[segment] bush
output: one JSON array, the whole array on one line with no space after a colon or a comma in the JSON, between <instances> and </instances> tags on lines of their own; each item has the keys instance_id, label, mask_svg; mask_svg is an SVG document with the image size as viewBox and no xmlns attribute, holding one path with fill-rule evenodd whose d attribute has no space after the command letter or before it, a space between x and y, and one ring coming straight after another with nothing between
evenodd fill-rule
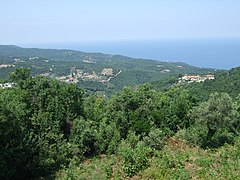
<instances>
[{"instance_id":1,"label":"bush","mask_svg":"<svg viewBox=\"0 0 240 180\"><path fill-rule=\"evenodd\" d=\"M200 147L204 148L208 147L213 148L217 148L225 144L234 143L234 139L235 137L234 133L228 132L227 130L217 131L211 139L211 141L206 141L207 128L198 124L199 125L195 124L197 125L191 127L187 129L181 130L178 132L176 136L182 138L180 139L185 139L188 143L200 146Z\"/></svg>"},{"instance_id":2,"label":"bush","mask_svg":"<svg viewBox=\"0 0 240 180\"><path fill-rule=\"evenodd\" d=\"M152 128L149 134L143 138L143 141L145 145L152 148L157 150L161 150L165 144L165 143L167 136L168 133L163 131L163 130L156 128Z\"/></svg>"},{"instance_id":3,"label":"bush","mask_svg":"<svg viewBox=\"0 0 240 180\"><path fill-rule=\"evenodd\" d=\"M148 167L149 165L148 159L147 156L150 151L150 149L148 148L141 142L138 143L135 148L132 148L129 143L127 143L124 141L120 144L119 149L119 155L121 156L123 163L123 169L126 174L126 176L131 177L138 173L140 171Z\"/></svg>"},{"instance_id":4,"label":"bush","mask_svg":"<svg viewBox=\"0 0 240 180\"><path fill-rule=\"evenodd\" d=\"M191 128L180 130L176 135L176 136L181 138L182 139L186 140L188 143L200 146L204 143L206 134L207 134L207 129L204 127L198 124L195 125L190 127Z\"/></svg>"}]
</instances>

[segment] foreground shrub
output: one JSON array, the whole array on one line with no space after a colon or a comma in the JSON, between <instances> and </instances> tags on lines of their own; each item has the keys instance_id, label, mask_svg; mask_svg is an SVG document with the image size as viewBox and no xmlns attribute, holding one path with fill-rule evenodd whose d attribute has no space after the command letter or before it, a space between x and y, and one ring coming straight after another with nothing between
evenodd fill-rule
<instances>
[{"instance_id":1,"label":"foreground shrub","mask_svg":"<svg viewBox=\"0 0 240 180\"><path fill-rule=\"evenodd\" d=\"M145 145L152 148L156 150L161 150L165 144L166 143L167 135L168 134L167 131L164 131L158 128L152 128L149 134L143 138L143 141Z\"/></svg>"},{"instance_id":2,"label":"foreground shrub","mask_svg":"<svg viewBox=\"0 0 240 180\"><path fill-rule=\"evenodd\" d=\"M119 155L121 156L123 165L123 169L126 175L126 176L131 177L135 175L140 171L141 171L149 166L148 158L147 156L150 151L150 149L148 148L141 142L138 143L135 148L132 148L129 143L123 142L122 142L119 147Z\"/></svg>"}]
</instances>

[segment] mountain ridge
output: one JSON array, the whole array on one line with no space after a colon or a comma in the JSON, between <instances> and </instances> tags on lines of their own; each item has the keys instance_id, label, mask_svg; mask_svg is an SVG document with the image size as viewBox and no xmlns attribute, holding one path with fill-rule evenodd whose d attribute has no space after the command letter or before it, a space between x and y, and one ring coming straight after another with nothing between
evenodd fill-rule
<instances>
[{"instance_id":1,"label":"mountain ridge","mask_svg":"<svg viewBox=\"0 0 240 180\"><path fill-rule=\"evenodd\" d=\"M68 51L71 52L80 53L83 55L93 55L107 57L122 58L126 58L134 60L145 60L159 62L170 63L174 63L178 64L187 65L194 67L202 68L203 67L200 67L192 65L179 61L166 61L148 58L137 58L123 55L119 54L112 54L97 52L84 52L84 51L61 48L60 49L54 48L27 48L15 45L0 45L0 55L3 56L30 56L39 55L39 52L37 53L34 51L40 51L41 52L45 51L60 52L64 51L64 52ZM21 50L21 52L11 52L11 50ZM216 69L214 68L203 68L205 69ZM58 60L60 60L61 59L56 59ZM43 55L41 54L40 54L41 56ZM56 60L55 59L51 59L54 60ZM22 54L17 54L20 53ZM45 53L44 55L46 55ZM46 58L48 58L47 56Z\"/></svg>"}]
</instances>

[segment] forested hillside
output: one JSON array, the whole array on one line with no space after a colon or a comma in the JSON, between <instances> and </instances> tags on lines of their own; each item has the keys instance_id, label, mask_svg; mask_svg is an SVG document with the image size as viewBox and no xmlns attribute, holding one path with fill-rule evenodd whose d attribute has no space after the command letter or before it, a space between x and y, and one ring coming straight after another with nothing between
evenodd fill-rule
<instances>
[{"instance_id":1,"label":"forested hillside","mask_svg":"<svg viewBox=\"0 0 240 180\"><path fill-rule=\"evenodd\" d=\"M207 100L211 94L217 91L217 92L221 92L228 93L232 98L236 98L239 93L240 85L240 67L236 67L227 71L219 71L214 73L214 79L202 81L203 82L193 82L185 81L187 82L182 82L179 80L180 76L170 76L162 80L151 82L152 86L156 89L158 89L164 91L169 89L173 87L176 87L183 88L189 91L196 98L200 101Z\"/></svg>"},{"instance_id":2,"label":"forested hillside","mask_svg":"<svg viewBox=\"0 0 240 180\"><path fill-rule=\"evenodd\" d=\"M239 89L235 89L234 93L239 95L232 98L229 94L217 91L213 93L204 101L195 98L193 94L182 86L173 86L163 91L153 88L151 84L124 88L119 92L109 98L95 94L89 95L73 84L69 84L43 77L31 77L29 68L17 68L10 76L10 81L14 83L12 88L0 89L0 179L45 179L49 178L64 179L125 179L129 178L138 179L237 179L240 175L240 151L239 147L240 119L240 100Z\"/></svg>"},{"instance_id":3,"label":"forested hillside","mask_svg":"<svg viewBox=\"0 0 240 180\"><path fill-rule=\"evenodd\" d=\"M75 83L80 87L92 92L97 92L101 94L105 94L109 96L114 93L120 91L125 86L132 86L164 79L170 76L177 76L180 74L206 74L215 72L215 69L201 68L192 66L178 62L167 62L132 58L118 55L114 55L97 53L87 53L78 51L68 50L41 49L31 48L23 48L15 46L1 46L0 47L0 79L6 79L8 74L18 67L27 67L31 68L31 74L35 76L39 75L61 80L61 81Z\"/></svg>"},{"instance_id":4,"label":"forested hillside","mask_svg":"<svg viewBox=\"0 0 240 180\"><path fill-rule=\"evenodd\" d=\"M239 93L240 89L240 67L236 67L228 71L218 72L215 73L215 79L213 80L205 80L207 81L200 83L196 83L190 84L186 87L193 95L194 93L196 97L206 100L209 96L212 93L217 91L219 92L223 92L228 93L231 97L236 98Z\"/></svg>"}]
</instances>

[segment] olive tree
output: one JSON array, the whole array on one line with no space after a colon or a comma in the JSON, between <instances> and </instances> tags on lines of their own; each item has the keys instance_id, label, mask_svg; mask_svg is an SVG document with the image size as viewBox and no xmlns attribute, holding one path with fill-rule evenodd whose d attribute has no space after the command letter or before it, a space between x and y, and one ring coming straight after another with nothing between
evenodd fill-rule
<instances>
[{"instance_id":1,"label":"olive tree","mask_svg":"<svg viewBox=\"0 0 240 180\"><path fill-rule=\"evenodd\" d=\"M203 126L207 128L207 133L205 139L206 142L209 142L218 130L229 129L231 125L234 118L234 104L232 98L226 93L216 93L218 92L211 94L208 101L202 103L198 106L192 110L191 115L196 124Z\"/></svg>"}]
</instances>

